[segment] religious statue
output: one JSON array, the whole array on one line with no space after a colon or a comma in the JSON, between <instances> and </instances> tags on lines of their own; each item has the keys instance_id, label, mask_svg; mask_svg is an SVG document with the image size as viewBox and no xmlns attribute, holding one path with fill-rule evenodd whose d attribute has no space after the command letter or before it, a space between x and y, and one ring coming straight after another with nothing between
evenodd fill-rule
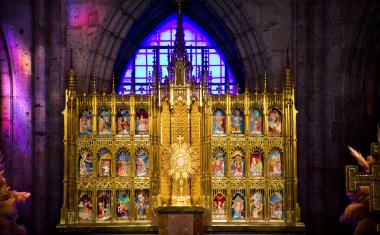
<instances>
[{"instance_id":1,"label":"religious statue","mask_svg":"<svg viewBox=\"0 0 380 235\"><path fill-rule=\"evenodd\" d=\"M163 160L167 162L164 165L166 174L171 178L172 182L171 198L170 199L172 206L191 206L192 202L191 197L191 190L190 183L191 177L195 171L195 164L193 163L192 156L194 154L191 146L186 143L182 143L183 137L179 135L178 139L180 143L172 144L170 148L166 150L165 155L167 157Z\"/></svg>"},{"instance_id":2,"label":"religious statue","mask_svg":"<svg viewBox=\"0 0 380 235\"><path fill-rule=\"evenodd\" d=\"M350 181L357 181L359 184L357 191L350 191L346 194L351 201L340 218L340 222L350 223L355 226L354 235L365 234L375 234L376 226L380 227L380 218L372 213L374 202L380 193L376 191L375 187L370 187L368 182L373 181L373 185L378 184L380 180L378 175L380 160L380 152L373 149L371 154L365 158L356 150L352 147L348 145L349 152L357 161L359 165L363 167L364 172L358 173L356 165L356 175L349 176L346 180L348 186ZM380 145L380 130L378 127L377 138L378 143L373 143L372 146L378 148ZM347 166L346 171L350 168L354 166ZM361 185L359 181L361 181L366 185ZM377 164L377 168L373 166ZM377 169L376 173L374 169ZM356 177L359 179L354 179Z\"/></svg>"}]
</instances>

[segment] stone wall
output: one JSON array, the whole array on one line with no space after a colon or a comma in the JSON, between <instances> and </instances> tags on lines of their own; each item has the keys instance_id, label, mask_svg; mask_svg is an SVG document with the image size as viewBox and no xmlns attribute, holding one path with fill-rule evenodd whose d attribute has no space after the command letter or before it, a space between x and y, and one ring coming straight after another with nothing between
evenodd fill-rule
<instances>
[{"instance_id":1,"label":"stone wall","mask_svg":"<svg viewBox=\"0 0 380 235\"><path fill-rule=\"evenodd\" d=\"M270 89L281 81L287 49L289 49L290 65L296 81L296 107L298 111L298 149L299 199L303 220L311 233L348 232L350 227L338 223L338 219L347 203L344 185L344 165L356 163L347 153L346 146L352 145L368 153L369 143L375 140L376 120L380 120L380 83L376 76L379 72L379 16L379 3L375 0L328 1L254 0L248 1L236 0L188 1L184 0L184 12L208 32L222 49L240 82L248 78L250 90L255 83L261 84L264 71L268 72L268 85ZM1 99L1 148L6 155L6 166L8 180L12 189L30 191L33 195L20 209L20 222L26 225L33 234L52 234L58 221L62 198L63 122L61 112L64 107L64 90L69 58L69 49L73 48L74 69L80 81L80 89L88 90L91 76L95 74L99 80L98 89L105 83L110 90L112 73L120 74L133 50L153 26L175 11L175 4L169 0L158 1L136 0L119 1L109 0L71 0L1 1L0 20Z\"/></svg>"}]
</instances>

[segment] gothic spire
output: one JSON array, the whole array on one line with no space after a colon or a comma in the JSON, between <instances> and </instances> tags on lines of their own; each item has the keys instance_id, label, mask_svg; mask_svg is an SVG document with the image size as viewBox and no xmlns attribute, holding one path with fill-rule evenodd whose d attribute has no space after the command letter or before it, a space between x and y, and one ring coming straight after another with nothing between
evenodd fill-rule
<instances>
[{"instance_id":1,"label":"gothic spire","mask_svg":"<svg viewBox=\"0 0 380 235\"><path fill-rule=\"evenodd\" d=\"M267 73L265 69L264 74L264 93L267 93Z\"/></svg>"},{"instance_id":2,"label":"gothic spire","mask_svg":"<svg viewBox=\"0 0 380 235\"><path fill-rule=\"evenodd\" d=\"M176 37L175 41L174 46L173 56L180 57L184 57L186 56L185 45L184 33L182 19L182 2L181 0L177 0L178 8L178 16L176 32Z\"/></svg>"},{"instance_id":3,"label":"gothic spire","mask_svg":"<svg viewBox=\"0 0 380 235\"><path fill-rule=\"evenodd\" d=\"M68 89L71 90L76 90L77 86L77 83L74 71L73 64L74 63L73 60L73 50L71 47L70 52L70 63L69 72L68 85Z\"/></svg>"},{"instance_id":4,"label":"gothic spire","mask_svg":"<svg viewBox=\"0 0 380 235\"><path fill-rule=\"evenodd\" d=\"M115 77L113 72L112 77L112 94L115 94L116 93L115 86Z\"/></svg>"}]
</instances>

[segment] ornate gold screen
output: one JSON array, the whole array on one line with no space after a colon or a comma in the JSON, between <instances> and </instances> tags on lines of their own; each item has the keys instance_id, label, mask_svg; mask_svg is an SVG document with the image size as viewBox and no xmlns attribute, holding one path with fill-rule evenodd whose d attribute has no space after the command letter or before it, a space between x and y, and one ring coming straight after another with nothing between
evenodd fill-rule
<instances>
[{"instance_id":1,"label":"ornate gold screen","mask_svg":"<svg viewBox=\"0 0 380 235\"><path fill-rule=\"evenodd\" d=\"M197 205L206 208L205 220L217 224L239 223L252 225L265 223L272 226L295 224L299 221L299 210L297 200L297 175L296 112L294 105L294 87L289 68L286 69L281 92L268 92L266 74L262 91L251 93L246 89L242 94L231 94L226 83L226 94L211 94L207 66L197 80L192 77L192 66L185 49L181 17L179 13L175 48L168 66L169 76L164 84L154 69L148 95L116 95L114 83L111 94L97 93L95 76L92 83L93 87L91 94L79 93L76 87L77 81L71 66L66 93L66 106L64 112L64 194L60 225L95 225L112 226L117 223L140 225L150 224L155 216L154 209L161 206Z\"/></svg>"},{"instance_id":2,"label":"ornate gold screen","mask_svg":"<svg viewBox=\"0 0 380 235\"><path fill-rule=\"evenodd\" d=\"M294 90L289 68L287 69L283 91L279 93L269 93L265 87L262 93L222 94L211 95L207 89L207 83L199 84L189 83L177 84L173 82L166 87L152 84L152 92L148 95L135 95L123 96L117 95L114 91L110 94L80 94L76 91L74 71L70 72L70 83L66 93L66 107L64 111L65 137L65 156L64 203L62 209L61 224L100 223L150 223L153 209L159 206L174 205L174 195L177 188L169 173L173 154L185 144L191 153L192 170L183 194L188 196L188 204L204 206L210 213L213 223L225 223L234 222L254 224L260 222L280 224L285 223L295 223L297 219L296 128L296 111L294 107Z\"/></svg>"}]
</instances>

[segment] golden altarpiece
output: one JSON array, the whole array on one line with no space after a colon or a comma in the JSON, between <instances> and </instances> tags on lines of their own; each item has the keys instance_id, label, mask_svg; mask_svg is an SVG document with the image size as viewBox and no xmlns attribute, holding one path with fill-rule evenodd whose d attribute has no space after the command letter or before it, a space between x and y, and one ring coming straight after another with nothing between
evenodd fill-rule
<instances>
[{"instance_id":1,"label":"golden altarpiece","mask_svg":"<svg viewBox=\"0 0 380 235\"><path fill-rule=\"evenodd\" d=\"M181 16L179 12L175 47L168 67L169 75L165 83L160 83L160 75L154 70L151 77L150 90L146 95L117 95L113 81L111 93L97 93L95 75L92 81L92 91L88 94L78 91L76 78L71 65L66 92L66 105L64 111L64 194L60 226L89 225L113 226L123 224L139 226L151 224L155 216L155 209L164 206L198 206L206 209L204 218L212 224L245 224L253 226L257 224L274 226L295 225L299 220L299 210L297 196L297 163L296 110L294 106L294 85L289 68L286 69L281 92L268 92L266 76L264 74L264 86L260 92L257 86L253 94L246 89L243 93L231 94L226 83L226 94L211 94L207 65L199 78L191 77L192 66L186 51Z\"/></svg>"}]
</instances>

